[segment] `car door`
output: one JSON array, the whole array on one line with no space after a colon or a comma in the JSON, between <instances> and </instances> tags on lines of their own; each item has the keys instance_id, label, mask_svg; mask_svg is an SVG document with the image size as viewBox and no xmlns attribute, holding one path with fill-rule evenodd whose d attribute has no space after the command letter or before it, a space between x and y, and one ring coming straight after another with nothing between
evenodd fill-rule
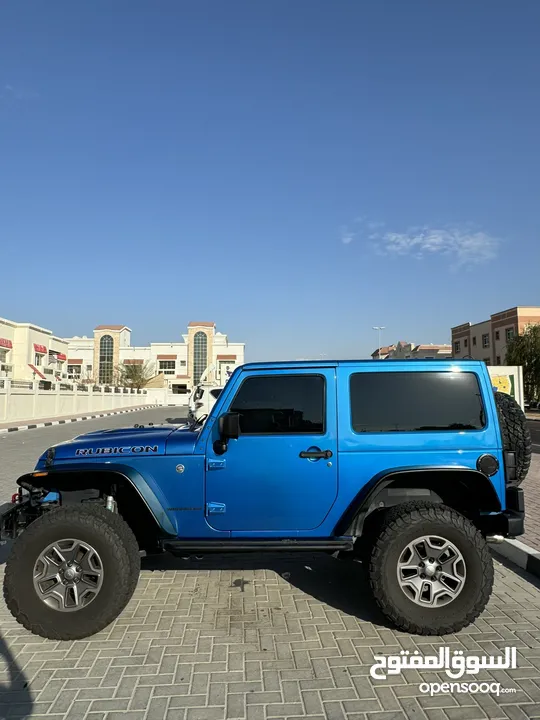
<instances>
[{"instance_id":1,"label":"car door","mask_svg":"<svg viewBox=\"0 0 540 720\"><path fill-rule=\"evenodd\" d=\"M296 531L314 530L321 524L335 502L338 486L336 407L336 368L326 367L300 370L272 370L254 374L246 373L227 410L239 414L241 433L237 440L229 441L227 451L221 455L215 454L211 440L207 446L206 483L206 504L207 522L215 529L229 531L233 534L271 532L294 535Z\"/></svg>"}]
</instances>

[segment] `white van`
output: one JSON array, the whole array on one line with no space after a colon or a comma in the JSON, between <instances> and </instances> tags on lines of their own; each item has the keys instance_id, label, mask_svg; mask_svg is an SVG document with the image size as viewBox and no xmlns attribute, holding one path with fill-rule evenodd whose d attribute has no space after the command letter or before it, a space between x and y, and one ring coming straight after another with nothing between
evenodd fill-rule
<instances>
[{"instance_id":1,"label":"white van","mask_svg":"<svg viewBox=\"0 0 540 720\"><path fill-rule=\"evenodd\" d=\"M189 399L188 414L188 418L193 420L209 414L212 408L223 389L223 386L218 386L211 384L202 383L194 387Z\"/></svg>"}]
</instances>

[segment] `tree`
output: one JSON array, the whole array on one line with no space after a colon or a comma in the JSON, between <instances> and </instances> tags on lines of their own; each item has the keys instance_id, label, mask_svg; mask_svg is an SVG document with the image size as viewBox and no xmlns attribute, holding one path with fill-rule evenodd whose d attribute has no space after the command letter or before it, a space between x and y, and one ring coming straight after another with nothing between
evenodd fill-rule
<instances>
[{"instance_id":1,"label":"tree","mask_svg":"<svg viewBox=\"0 0 540 720\"><path fill-rule=\"evenodd\" d=\"M138 389L142 389L148 384L149 380L155 376L155 367L153 363L147 361L141 364L131 364L119 366L118 371L119 379L121 385Z\"/></svg>"},{"instance_id":2,"label":"tree","mask_svg":"<svg viewBox=\"0 0 540 720\"><path fill-rule=\"evenodd\" d=\"M525 396L529 399L540 397L540 325L529 325L521 335L516 336L508 343L507 348L506 363L509 365L521 365L523 368L523 372Z\"/></svg>"}]
</instances>

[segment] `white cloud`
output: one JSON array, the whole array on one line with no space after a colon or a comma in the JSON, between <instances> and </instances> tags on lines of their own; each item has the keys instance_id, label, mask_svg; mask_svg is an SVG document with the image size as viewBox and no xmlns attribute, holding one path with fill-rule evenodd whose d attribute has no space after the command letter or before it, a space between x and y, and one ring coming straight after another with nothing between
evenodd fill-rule
<instances>
[{"instance_id":1,"label":"white cloud","mask_svg":"<svg viewBox=\"0 0 540 720\"><path fill-rule=\"evenodd\" d=\"M389 231L383 221L371 220L365 216L357 216L350 225L341 226L340 240L345 245L364 240L370 244L378 254L390 256L409 256L418 260L437 256L446 258L452 267L471 266L487 262L496 258L500 242L496 237L469 224L456 226L444 226L440 229L426 226L409 228L406 232Z\"/></svg>"},{"instance_id":2,"label":"white cloud","mask_svg":"<svg viewBox=\"0 0 540 720\"><path fill-rule=\"evenodd\" d=\"M386 224L383 222L369 220L365 215L360 215L355 217L350 225L342 227L340 238L342 243L346 245L350 244L355 240L364 237L369 237L369 234L379 230Z\"/></svg>"},{"instance_id":3,"label":"white cloud","mask_svg":"<svg viewBox=\"0 0 540 720\"><path fill-rule=\"evenodd\" d=\"M351 232L349 228L345 227L341 229L341 236L340 238L342 243L346 245L350 244L354 239L355 237L355 233Z\"/></svg>"},{"instance_id":4,"label":"white cloud","mask_svg":"<svg viewBox=\"0 0 540 720\"><path fill-rule=\"evenodd\" d=\"M474 231L469 228L446 228L440 229L424 227L411 229L406 232L389 232L371 235L379 252L386 255L403 256L411 255L417 259L438 255L448 257L455 266L478 264L486 262L495 258L498 250L499 240L491 235L482 231Z\"/></svg>"}]
</instances>

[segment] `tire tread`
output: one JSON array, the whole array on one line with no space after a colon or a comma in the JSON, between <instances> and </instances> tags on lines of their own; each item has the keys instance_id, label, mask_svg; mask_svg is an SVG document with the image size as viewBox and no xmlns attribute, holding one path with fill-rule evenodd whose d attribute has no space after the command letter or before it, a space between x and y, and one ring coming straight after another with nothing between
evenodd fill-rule
<instances>
[{"instance_id":1,"label":"tire tread","mask_svg":"<svg viewBox=\"0 0 540 720\"><path fill-rule=\"evenodd\" d=\"M441 504L436 504L425 501L409 501L388 510L380 533L374 543L369 564L369 576L372 589L377 604L384 615L398 628L403 631L420 635L443 635L457 632L475 621L484 609L492 592L494 575L492 558L488 547L482 535L470 521L451 507ZM479 579L480 593L476 603L463 617L432 625L427 624L421 625L405 617L390 601L383 589L383 571L382 554L396 536L413 526L421 524L427 521L449 524L463 532L479 554L483 571Z\"/></svg>"},{"instance_id":2,"label":"tire tread","mask_svg":"<svg viewBox=\"0 0 540 720\"><path fill-rule=\"evenodd\" d=\"M101 508L92 508L92 512L80 506L58 508L46 513L32 523L15 541L6 565L3 590L4 600L13 617L30 632L53 640L72 640L84 638L105 628L114 620L125 607L131 598L137 584L140 565L139 547L131 529L120 516ZM23 561L27 545L33 538L37 537L47 528L53 528L64 520L79 523L98 532L104 536L118 563L129 562L129 573L118 578L116 588L117 602L94 623L91 628L80 627L80 632L73 632L62 628L60 623L56 628L45 627L37 620L29 618L21 609L15 592L17 571Z\"/></svg>"}]
</instances>

